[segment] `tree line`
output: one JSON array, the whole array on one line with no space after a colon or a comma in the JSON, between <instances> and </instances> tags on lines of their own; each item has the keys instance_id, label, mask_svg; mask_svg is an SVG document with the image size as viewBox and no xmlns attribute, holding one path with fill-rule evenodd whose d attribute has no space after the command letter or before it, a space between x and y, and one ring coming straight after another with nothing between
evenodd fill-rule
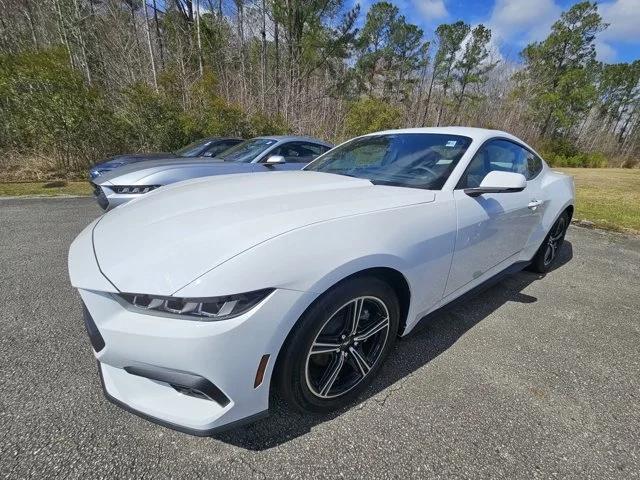
<instances>
[{"instance_id":1,"label":"tree line","mask_svg":"<svg viewBox=\"0 0 640 480\"><path fill-rule=\"evenodd\" d=\"M254 136L262 134L301 133L336 142L360 134L386 128L459 124L508 130L531 143L553 164L583 166L636 166L640 145L640 62L608 64L596 60L595 40L606 27L595 2L581 1L562 13L545 39L525 46L518 59L504 59L495 49L490 28L458 21L441 25L428 33L406 19L395 5L382 1L373 4L365 14L344 0L0 0L0 176L14 178L75 174L109 155L126 151L171 151L199 137L210 135Z\"/></svg>"}]
</instances>

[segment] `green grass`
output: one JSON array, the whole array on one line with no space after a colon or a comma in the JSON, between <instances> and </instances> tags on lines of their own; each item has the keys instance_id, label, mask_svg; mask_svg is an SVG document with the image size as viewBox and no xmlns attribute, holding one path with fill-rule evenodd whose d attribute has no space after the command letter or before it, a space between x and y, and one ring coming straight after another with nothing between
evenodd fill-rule
<instances>
[{"instance_id":1,"label":"green grass","mask_svg":"<svg viewBox=\"0 0 640 480\"><path fill-rule=\"evenodd\" d=\"M28 182L6 183L0 183L0 196L32 196L34 195L41 196L80 195L85 196L91 195L92 191L91 187L88 182L74 181L69 181L65 186L49 188L43 186L48 182Z\"/></svg>"},{"instance_id":2,"label":"green grass","mask_svg":"<svg viewBox=\"0 0 640 480\"><path fill-rule=\"evenodd\" d=\"M554 168L574 177L576 186L576 210L573 218L593 222L596 227L619 231L631 231L635 233L640 233L640 169L600 168L596 169L586 168Z\"/></svg>"}]
</instances>

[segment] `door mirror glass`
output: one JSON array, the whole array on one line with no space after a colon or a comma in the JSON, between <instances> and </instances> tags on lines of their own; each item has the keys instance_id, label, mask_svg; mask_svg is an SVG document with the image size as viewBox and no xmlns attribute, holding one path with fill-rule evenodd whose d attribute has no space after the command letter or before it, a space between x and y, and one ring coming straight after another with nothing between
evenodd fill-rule
<instances>
[{"instance_id":1,"label":"door mirror glass","mask_svg":"<svg viewBox=\"0 0 640 480\"><path fill-rule=\"evenodd\" d=\"M266 160L266 164L273 165L286 163L286 162L285 158L281 155L272 155Z\"/></svg>"},{"instance_id":2,"label":"door mirror glass","mask_svg":"<svg viewBox=\"0 0 640 480\"><path fill-rule=\"evenodd\" d=\"M499 171L490 171L483 179L479 187L475 188L468 188L463 191L468 195L473 197L481 195L485 193L501 193L518 192L524 190L526 186L526 179L523 175L519 173Z\"/></svg>"}]
</instances>

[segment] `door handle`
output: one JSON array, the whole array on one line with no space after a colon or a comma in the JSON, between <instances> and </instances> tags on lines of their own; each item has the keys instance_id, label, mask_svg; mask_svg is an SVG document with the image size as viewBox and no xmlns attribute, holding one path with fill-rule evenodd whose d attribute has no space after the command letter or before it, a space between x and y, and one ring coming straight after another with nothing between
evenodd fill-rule
<instances>
[{"instance_id":1,"label":"door handle","mask_svg":"<svg viewBox=\"0 0 640 480\"><path fill-rule=\"evenodd\" d=\"M538 200L533 200L528 203L528 208L532 210L536 210L543 202Z\"/></svg>"}]
</instances>

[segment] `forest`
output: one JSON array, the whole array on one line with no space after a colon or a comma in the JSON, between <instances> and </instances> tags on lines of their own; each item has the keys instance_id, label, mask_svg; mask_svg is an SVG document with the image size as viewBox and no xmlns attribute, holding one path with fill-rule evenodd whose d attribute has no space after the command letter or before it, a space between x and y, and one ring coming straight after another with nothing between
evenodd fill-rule
<instances>
[{"instance_id":1,"label":"forest","mask_svg":"<svg viewBox=\"0 0 640 480\"><path fill-rule=\"evenodd\" d=\"M312 135L336 143L356 135L387 128L450 125L478 126L509 131L535 146L551 165L585 167L637 167L640 150L640 62L608 64L597 61L594 42L606 28L595 2L578 2L562 13L544 40L528 44L516 59L504 59L495 51L490 28L458 21L441 25L427 33L406 19L392 3L377 1L366 12L344 0L0 0L0 180L21 180L82 177L88 165L117 153L141 151L172 151L199 137L218 135L250 136L287 133Z\"/></svg>"}]
</instances>

